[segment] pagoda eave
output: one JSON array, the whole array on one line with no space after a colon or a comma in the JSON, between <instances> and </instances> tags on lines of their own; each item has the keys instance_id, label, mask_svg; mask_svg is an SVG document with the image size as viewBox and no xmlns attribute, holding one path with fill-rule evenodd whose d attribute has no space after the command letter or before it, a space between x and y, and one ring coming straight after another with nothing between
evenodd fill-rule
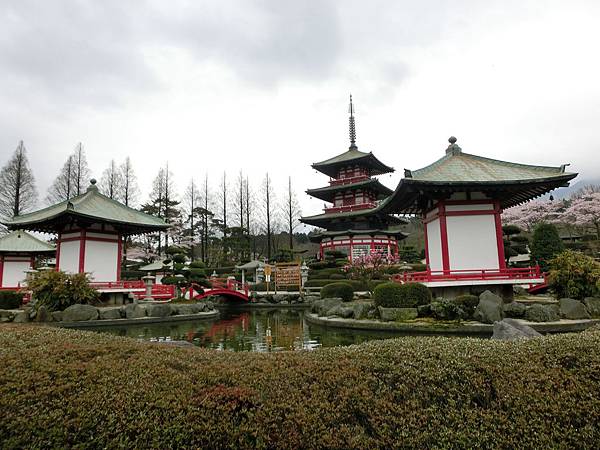
<instances>
[{"instance_id":1,"label":"pagoda eave","mask_svg":"<svg viewBox=\"0 0 600 450\"><path fill-rule=\"evenodd\" d=\"M408 178L402 179L395 191L379 208L381 212L399 214L420 214L428 207L431 201L447 199L454 192L480 192L498 201L503 209L518 205L545 194L557 188L568 186L570 180L576 177L577 173L567 173L563 175L531 180L474 181L467 182L463 181L439 181L419 180Z\"/></svg>"},{"instance_id":2,"label":"pagoda eave","mask_svg":"<svg viewBox=\"0 0 600 450\"><path fill-rule=\"evenodd\" d=\"M27 222L28 221L9 221L3 223L10 229L23 229L33 231L53 234L57 234L66 227L72 225L77 225L81 227L86 227L92 224L110 225L117 231L124 235L137 235L167 230L168 225L153 225L145 224L141 225L112 220L106 220L95 216L91 216L75 212L61 212L55 216L46 218L43 220Z\"/></svg>"}]
</instances>

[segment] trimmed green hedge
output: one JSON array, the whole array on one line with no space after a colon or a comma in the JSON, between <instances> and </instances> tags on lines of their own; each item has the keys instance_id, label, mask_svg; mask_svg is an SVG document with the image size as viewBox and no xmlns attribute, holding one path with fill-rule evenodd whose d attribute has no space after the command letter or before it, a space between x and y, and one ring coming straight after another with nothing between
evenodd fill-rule
<instances>
[{"instance_id":1,"label":"trimmed green hedge","mask_svg":"<svg viewBox=\"0 0 600 450\"><path fill-rule=\"evenodd\" d=\"M267 354L223 352L196 348L177 348L99 333L43 327L5 325L0 328L0 413L0 436L4 448L343 448L596 448L600 439L600 379L597 375L600 365L600 332L549 336L517 342L435 337L408 337L314 351Z\"/></svg>"},{"instance_id":2,"label":"trimmed green hedge","mask_svg":"<svg viewBox=\"0 0 600 450\"><path fill-rule=\"evenodd\" d=\"M362 281L356 280L344 280L344 282L350 284L354 291L371 291L377 286L384 283L388 283L388 280L373 280L367 283ZM324 279L320 280L309 280L305 283L305 287L323 287L332 282L332 280L328 279Z\"/></svg>"},{"instance_id":3,"label":"trimmed green hedge","mask_svg":"<svg viewBox=\"0 0 600 450\"><path fill-rule=\"evenodd\" d=\"M0 309L16 309L20 307L22 303L23 299L23 294L15 291L5 290L0 290Z\"/></svg>"},{"instance_id":4,"label":"trimmed green hedge","mask_svg":"<svg viewBox=\"0 0 600 450\"><path fill-rule=\"evenodd\" d=\"M425 305L430 303L432 298L430 290L422 284L418 283L399 284L394 282L390 282L379 285L373 290L373 298L376 306L389 307L415 307L421 305Z\"/></svg>"},{"instance_id":5,"label":"trimmed green hedge","mask_svg":"<svg viewBox=\"0 0 600 450\"><path fill-rule=\"evenodd\" d=\"M472 317L479 302L479 297L475 295L465 294L466 295L461 295L454 298L452 302L458 306L463 310L467 317Z\"/></svg>"},{"instance_id":6,"label":"trimmed green hedge","mask_svg":"<svg viewBox=\"0 0 600 450\"><path fill-rule=\"evenodd\" d=\"M343 282L337 282L328 284L322 288L320 292L321 298L329 298L338 297L342 299L342 301L347 302L351 301L353 298L353 287L349 283Z\"/></svg>"}]
</instances>

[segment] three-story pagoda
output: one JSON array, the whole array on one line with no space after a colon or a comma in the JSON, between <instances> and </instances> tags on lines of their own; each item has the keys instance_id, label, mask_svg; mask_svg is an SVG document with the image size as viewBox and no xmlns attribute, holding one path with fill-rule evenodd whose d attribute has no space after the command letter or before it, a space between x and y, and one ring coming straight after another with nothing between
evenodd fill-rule
<instances>
[{"instance_id":1,"label":"three-story pagoda","mask_svg":"<svg viewBox=\"0 0 600 450\"><path fill-rule=\"evenodd\" d=\"M322 229L310 235L311 241L319 243L321 256L327 251L342 251L352 259L371 253L377 253L393 256L398 256L398 242L407 236L398 228L405 220L377 211L378 203L391 195L393 191L382 184L375 176L394 172L393 168L384 164L371 153L359 152L356 142L356 132L353 103L350 95L349 118L350 144L348 151L329 159L311 165L314 169L330 177L329 186L307 190L306 194L332 204L326 206L322 214L300 218L302 222Z\"/></svg>"}]
</instances>

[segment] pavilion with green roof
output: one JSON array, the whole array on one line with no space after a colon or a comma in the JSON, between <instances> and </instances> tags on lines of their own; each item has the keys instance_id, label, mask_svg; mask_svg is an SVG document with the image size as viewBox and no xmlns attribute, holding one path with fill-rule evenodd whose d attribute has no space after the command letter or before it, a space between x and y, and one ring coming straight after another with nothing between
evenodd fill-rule
<instances>
[{"instance_id":1,"label":"pavilion with green roof","mask_svg":"<svg viewBox=\"0 0 600 450\"><path fill-rule=\"evenodd\" d=\"M72 273L89 273L94 282L114 282L120 280L123 240L125 236L135 235L166 230L170 226L161 219L131 208L100 193L96 185L96 181L92 179L87 191L81 195L37 211L16 216L4 223L10 229L22 229L57 234L56 269Z\"/></svg>"},{"instance_id":2,"label":"pavilion with green roof","mask_svg":"<svg viewBox=\"0 0 600 450\"><path fill-rule=\"evenodd\" d=\"M322 228L309 236L311 241L319 243L321 256L328 250L344 251L351 259L371 253L379 253L390 255L398 255L398 241L406 237L400 228L404 220L378 210L378 204L394 192L373 176L394 172L393 168L383 163L370 152L359 151L356 145L356 135L354 113L354 107L350 96L350 147L346 152L329 159L311 165L314 169L330 177L329 186L306 190L307 194L331 204L325 207L323 214L302 217L300 222Z\"/></svg>"},{"instance_id":3,"label":"pavilion with green roof","mask_svg":"<svg viewBox=\"0 0 600 450\"><path fill-rule=\"evenodd\" d=\"M52 256L56 250L54 246L22 230L14 230L4 235L0 236L0 288L5 289L10 289L19 288L25 280L27 272L35 268L35 258L38 256Z\"/></svg>"},{"instance_id":4,"label":"pavilion with green roof","mask_svg":"<svg viewBox=\"0 0 600 450\"><path fill-rule=\"evenodd\" d=\"M506 266L501 221L502 210L525 202L568 184L578 174L565 171L567 164L555 167L519 164L464 153L456 143L456 138L451 137L445 155L435 162L419 170L405 170L405 176L399 183L394 193L378 206L377 212L391 214L416 214L423 218L425 237L427 272L406 274L401 281L420 281L431 287L440 287L500 284L509 285L543 283L543 278L538 268L513 269Z\"/></svg>"}]
</instances>

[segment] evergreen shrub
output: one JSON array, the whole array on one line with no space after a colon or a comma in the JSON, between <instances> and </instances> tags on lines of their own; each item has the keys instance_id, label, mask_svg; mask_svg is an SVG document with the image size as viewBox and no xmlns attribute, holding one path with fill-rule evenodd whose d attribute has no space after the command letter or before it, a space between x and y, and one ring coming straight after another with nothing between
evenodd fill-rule
<instances>
[{"instance_id":1,"label":"evergreen shrub","mask_svg":"<svg viewBox=\"0 0 600 450\"><path fill-rule=\"evenodd\" d=\"M452 302L462 309L467 317L472 317L479 302L479 297L475 295L469 294L464 294L466 295L461 295L454 298Z\"/></svg>"},{"instance_id":2,"label":"evergreen shrub","mask_svg":"<svg viewBox=\"0 0 600 450\"><path fill-rule=\"evenodd\" d=\"M23 299L23 294L16 291L8 290L0 290L0 309L16 309L20 307L22 303Z\"/></svg>"},{"instance_id":3,"label":"evergreen shrub","mask_svg":"<svg viewBox=\"0 0 600 450\"><path fill-rule=\"evenodd\" d=\"M543 271L547 271L549 268L549 261L564 250L564 246L557 229L553 224L541 223L535 227L531 245L531 257L539 264Z\"/></svg>"},{"instance_id":4,"label":"evergreen shrub","mask_svg":"<svg viewBox=\"0 0 600 450\"><path fill-rule=\"evenodd\" d=\"M373 291L373 298L376 306L391 307L415 307L431 303L431 292L427 287L419 283L413 283L401 284L393 282L385 282L375 287Z\"/></svg>"},{"instance_id":5,"label":"evergreen shrub","mask_svg":"<svg viewBox=\"0 0 600 450\"><path fill-rule=\"evenodd\" d=\"M495 340L411 336L306 352L283 352L266 355L252 352L221 352L212 350L154 345L104 333L22 325L1 326L2 360L0 367L0 434L3 448L332 448L356 449L423 448L567 448L596 449L600 440L600 376L600 333L596 331L554 335L509 343Z\"/></svg>"},{"instance_id":6,"label":"evergreen shrub","mask_svg":"<svg viewBox=\"0 0 600 450\"><path fill-rule=\"evenodd\" d=\"M342 274L338 273L332 273L329 278L332 280L345 280L346 278L346 276Z\"/></svg>"},{"instance_id":7,"label":"evergreen shrub","mask_svg":"<svg viewBox=\"0 0 600 450\"><path fill-rule=\"evenodd\" d=\"M337 297L342 299L342 301L347 302L351 301L353 298L353 287L349 283L343 282L336 282L325 285L321 290L320 294L322 298L328 298Z\"/></svg>"},{"instance_id":8,"label":"evergreen shrub","mask_svg":"<svg viewBox=\"0 0 600 450\"><path fill-rule=\"evenodd\" d=\"M557 299L567 297L581 300L587 297L597 296L598 292L598 284L600 281L600 264L590 257L578 252L570 250L565 250L550 261L550 272L548 278L549 284Z\"/></svg>"},{"instance_id":9,"label":"evergreen shrub","mask_svg":"<svg viewBox=\"0 0 600 450\"><path fill-rule=\"evenodd\" d=\"M393 282L386 283L383 283L373 289L373 299L375 306L390 307L405 307L403 294L405 285Z\"/></svg>"},{"instance_id":10,"label":"evergreen shrub","mask_svg":"<svg viewBox=\"0 0 600 450\"><path fill-rule=\"evenodd\" d=\"M60 271L47 271L37 274L28 284L28 288L31 290L37 306L46 305L50 311L59 311L75 304L93 304L97 302L99 294L95 289L90 286L88 275L84 273L79 274L70 274Z\"/></svg>"}]
</instances>

